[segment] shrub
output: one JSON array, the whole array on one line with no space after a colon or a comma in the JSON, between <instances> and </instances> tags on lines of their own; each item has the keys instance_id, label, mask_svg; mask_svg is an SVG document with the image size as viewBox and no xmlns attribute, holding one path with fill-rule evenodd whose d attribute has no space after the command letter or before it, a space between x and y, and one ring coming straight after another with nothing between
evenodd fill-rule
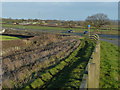
<instances>
[{"instance_id":1,"label":"shrub","mask_svg":"<svg viewBox=\"0 0 120 90\"><path fill-rule=\"evenodd\" d=\"M29 89L30 90L31 90L30 87L31 86L26 86L23 90Z\"/></svg>"}]
</instances>

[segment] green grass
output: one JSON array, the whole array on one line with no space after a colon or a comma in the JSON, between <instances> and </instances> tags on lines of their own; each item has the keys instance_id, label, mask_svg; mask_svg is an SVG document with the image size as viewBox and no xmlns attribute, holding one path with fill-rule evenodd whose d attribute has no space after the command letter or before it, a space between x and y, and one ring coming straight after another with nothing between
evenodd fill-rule
<instances>
[{"instance_id":1,"label":"green grass","mask_svg":"<svg viewBox=\"0 0 120 90\"><path fill-rule=\"evenodd\" d=\"M60 71L55 68L53 68L48 71L53 75L54 75Z\"/></svg>"},{"instance_id":2,"label":"green grass","mask_svg":"<svg viewBox=\"0 0 120 90\"><path fill-rule=\"evenodd\" d=\"M44 84L44 82L40 79L39 78L37 79L32 83L31 82L31 86L34 88L37 88ZM26 88L29 87L28 85Z\"/></svg>"},{"instance_id":3,"label":"green grass","mask_svg":"<svg viewBox=\"0 0 120 90\"><path fill-rule=\"evenodd\" d=\"M31 26L17 25L12 25L8 24L4 24L1 26L9 28L13 28L26 29L34 29L47 30L51 30L62 31L69 30L71 28L66 28L58 27L54 27L40 26ZM73 30L78 31L84 31L88 29L73 28L72 27ZM91 29L91 31L92 31L92 30Z\"/></svg>"},{"instance_id":4,"label":"green grass","mask_svg":"<svg viewBox=\"0 0 120 90\"><path fill-rule=\"evenodd\" d=\"M21 38L10 36L8 36L0 35L0 41L3 40L1 41L10 40L14 40L19 39Z\"/></svg>"},{"instance_id":5,"label":"green grass","mask_svg":"<svg viewBox=\"0 0 120 90\"><path fill-rule=\"evenodd\" d=\"M4 27L13 28L27 29L35 29L48 30L67 30L71 28L67 28L57 27L53 27L41 26L37 26L27 25L29 26L21 25L16 25L6 24L1 25ZM74 28L72 28L73 30L78 31L84 31L89 29ZM102 31L110 31L108 30L99 30ZM94 31L92 28L91 31Z\"/></svg>"},{"instance_id":6,"label":"green grass","mask_svg":"<svg viewBox=\"0 0 120 90\"><path fill-rule=\"evenodd\" d=\"M117 40L117 38L111 38L105 37L101 37L101 39L113 40Z\"/></svg>"},{"instance_id":7,"label":"green grass","mask_svg":"<svg viewBox=\"0 0 120 90\"><path fill-rule=\"evenodd\" d=\"M66 28L58 27L54 27L40 26L34 26L30 25L26 26L22 25L18 25L6 24L2 24L3 27L12 28L25 29L31 29L35 30L33 29L42 30L44 31L45 30L52 32L62 32L66 31L70 29L74 30L74 32L78 32L79 34L79 32L83 33L84 31L88 31L88 29L74 28ZM100 30L98 31L102 34L118 34L118 31L112 30ZM94 29L90 29L91 32L94 32Z\"/></svg>"},{"instance_id":8,"label":"green grass","mask_svg":"<svg viewBox=\"0 0 120 90\"><path fill-rule=\"evenodd\" d=\"M119 75L120 75L120 73L119 74L117 73L119 72L118 67L118 58L119 60L118 56L120 52L120 50L118 50L118 47L112 44L107 42L101 41L101 58L100 73L100 88L117 88L119 87L120 89L119 83L120 85L120 82L118 82L118 75Z\"/></svg>"},{"instance_id":9,"label":"green grass","mask_svg":"<svg viewBox=\"0 0 120 90\"><path fill-rule=\"evenodd\" d=\"M49 74L51 73L45 73L41 75L42 79L42 80L47 81L51 79L53 77Z\"/></svg>"}]
</instances>

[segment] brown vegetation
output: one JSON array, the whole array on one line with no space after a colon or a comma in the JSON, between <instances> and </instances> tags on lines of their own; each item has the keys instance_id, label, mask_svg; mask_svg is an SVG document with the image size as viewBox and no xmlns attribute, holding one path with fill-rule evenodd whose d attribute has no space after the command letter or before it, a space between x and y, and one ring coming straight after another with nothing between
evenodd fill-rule
<instances>
[{"instance_id":1,"label":"brown vegetation","mask_svg":"<svg viewBox=\"0 0 120 90\"><path fill-rule=\"evenodd\" d=\"M43 71L47 68L58 63L65 58L79 46L80 42L80 40L75 38L75 37L70 36L66 36L57 34L39 33L38 32L33 34L37 36L27 39L16 40L10 41L3 41L3 52L5 52L3 55L3 76L3 87L10 87L8 88L15 87L22 87L22 85L29 82L33 79L33 75L37 72L39 72ZM32 34L28 32L24 33L22 33L20 32L19 34L30 35ZM10 32L8 33L14 34L18 34L17 32ZM19 49L18 49L14 47L19 47Z\"/></svg>"}]
</instances>

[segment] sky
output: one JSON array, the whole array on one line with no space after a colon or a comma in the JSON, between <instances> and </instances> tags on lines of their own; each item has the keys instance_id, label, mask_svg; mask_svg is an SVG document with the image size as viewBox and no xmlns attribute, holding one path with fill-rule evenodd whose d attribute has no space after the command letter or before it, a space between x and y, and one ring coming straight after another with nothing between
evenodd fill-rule
<instances>
[{"instance_id":1,"label":"sky","mask_svg":"<svg viewBox=\"0 0 120 90\"><path fill-rule=\"evenodd\" d=\"M119 2L119 0L0 0L3 2Z\"/></svg>"},{"instance_id":2,"label":"sky","mask_svg":"<svg viewBox=\"0 0 120 90\"><path fill-rule=\"evenodd\" d=\"M42 19L61 20L84 20L89 16L99 13L103 13L109 16L107 17L113 20L117 20L118 18L118 3L116 2L2 2L2 17L5 18L11 18L9 17L16 19Z\"/></svg>"}]
</instances>

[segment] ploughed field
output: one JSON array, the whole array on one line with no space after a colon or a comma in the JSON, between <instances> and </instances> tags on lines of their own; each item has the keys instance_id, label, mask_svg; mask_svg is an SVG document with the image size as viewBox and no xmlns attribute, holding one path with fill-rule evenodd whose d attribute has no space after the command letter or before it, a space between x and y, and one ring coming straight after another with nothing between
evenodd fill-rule
<instances>
[{"instance_id":1,"label":"ploughed field","mask_svg":"<svg viewBox=\"0 0 120 90\"><path fill-rule=\"evenodd\" d=\"M72 71L76 70L79 71L78 76L80 75L79 80L77 87L77 89L80 84L80 81L82 78L83 73L90 55L91 55L93 48L93 44L88 44L88 41L81 41L79 36L62 35L60 34L45 33L24 31L9 31L9 29L6 33L6 34L10 33L9 34L32 36L29 38L27 38L9 41L2 41L3 46L3 50L1 54L2 56L2 60L3 76L3 80L2 85L3 83L3 88L32 88L53 87L54 85L54 78L58 84L61 82L55 78L58 77L59 79L63 77L59 76L62 75L65 71L63 70L68 70L68 73L70 73L69 69ZM89 53L85 53L85 49L88 49ZM66 76L65 75L64 80L68 80ZM56 75L59 73L60 73L60 75ZM75 79L74 82L76 82ZM80 72L79 70L80 68Z\"/></svg>"}]
</instances>

